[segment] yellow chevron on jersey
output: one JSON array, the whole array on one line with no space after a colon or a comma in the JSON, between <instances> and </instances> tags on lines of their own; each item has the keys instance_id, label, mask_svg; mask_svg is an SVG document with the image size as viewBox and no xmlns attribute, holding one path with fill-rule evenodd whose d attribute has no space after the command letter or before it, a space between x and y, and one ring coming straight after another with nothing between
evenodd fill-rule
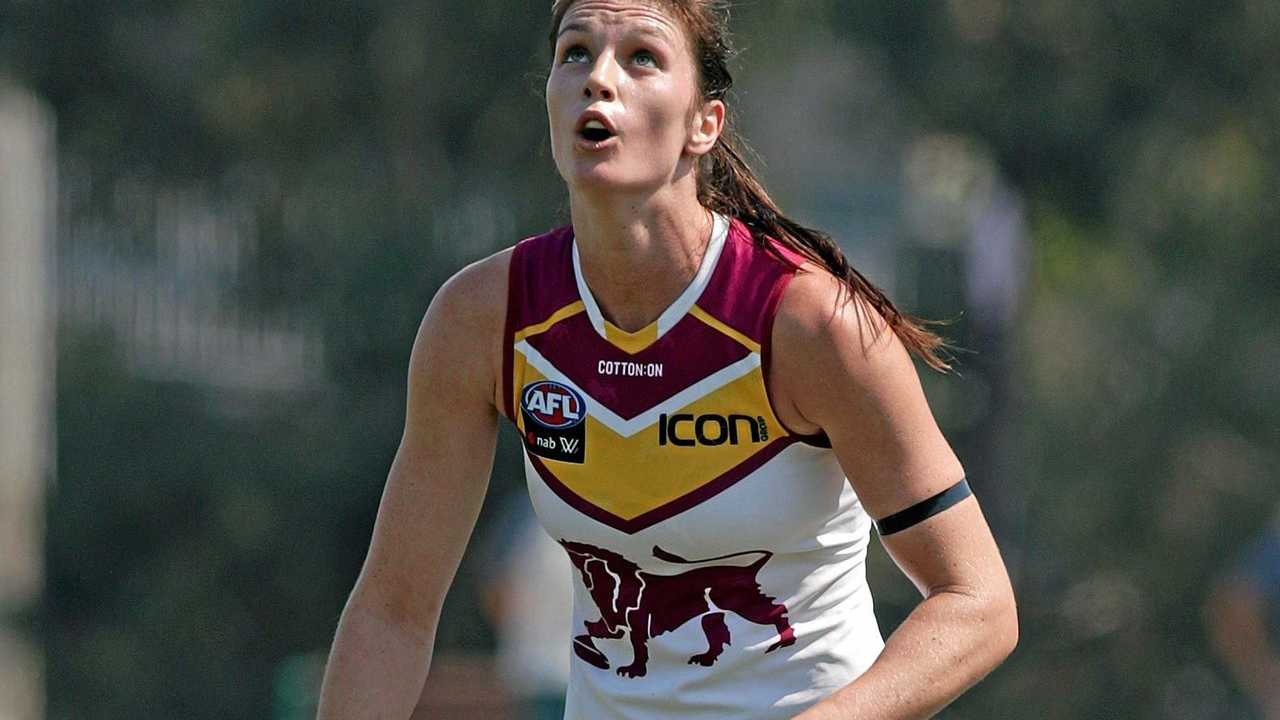
<instances>
[{"instance_id":1,"label":"yellow chevron on jersey","mask_svg":"<svg viewBox=\"0 0 1280 720\"><path fill-rule=\"evenodd\" d=\"M695 304L690 311L690 315L700 320L738 342L754 353L761 353L761 348L760 344L719 320Z\"/></svg>"},{"instance_id":2,"label":"yellow chevron on jersey","mask_svg":"<svg viewBox=\"0 0 1280 720\"><path fill-rule=\"evenodd\" d=\"M571 317L581 312L585 312L585 304L580 300L560 308L546 321L529 326L520 330L515 333L515 341L519 341L531 336L543 333L560 321Z\"/></svg>"},{"instance_id":3,"label":"yellow chevron on jersey","mask_svg":"<svg viewBox=\"0 0 1280 720\"><path fill-rule=\"evenodd\" d=\"M711 378L705 393L695 396L701 389L644 412L644 425L619 423L617 418L600 417L587 408L585 440L590 462L581 464L542 458L545 470L583 501L627 522L671 504L724 476L786 435L773 413L766 396L758 355L752 354L719 378ZM565 381L563 374L540 372L537 367L525 366L523 376L525 384L546 380ZM525 417L517 416L517 427L524 436L527 431ZM678 472L655 472L660 468L678 468ZM517 349L518 362L523 364L524 354Z\"/></svg>"}]
</instances>

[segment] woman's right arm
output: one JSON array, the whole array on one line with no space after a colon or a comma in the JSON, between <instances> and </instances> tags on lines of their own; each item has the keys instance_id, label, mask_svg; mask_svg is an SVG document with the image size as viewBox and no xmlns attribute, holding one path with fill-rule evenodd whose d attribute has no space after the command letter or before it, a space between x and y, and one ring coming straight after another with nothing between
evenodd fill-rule
<instances>
[{"instance_id":1,"label":"woman's right arm","mask_svg":"<svg viewBox=\"0 0 1280 720\"><path fill-rule=\"evenodd\" d=\"M318 720L410 718L427 674L440 610L483 502L493 462L498 416L495 404L501 375L501 349L510 251L506 251L463 269L441 288L430 305L415 340L410 363L405 430L386 483L366 560L340 619L325 671L318 713Z\"/></svg>"}]
</instances>

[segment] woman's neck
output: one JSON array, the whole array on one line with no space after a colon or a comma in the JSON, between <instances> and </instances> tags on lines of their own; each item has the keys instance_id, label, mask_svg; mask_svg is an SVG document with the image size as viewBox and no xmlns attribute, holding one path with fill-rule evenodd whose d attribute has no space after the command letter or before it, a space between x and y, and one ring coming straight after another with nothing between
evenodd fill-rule
<instances>
[{"instance_id":1,"label":"woman's neck","mask_svg":"<svg viewBox=\"0 0 1280 720\"><path fill-rule=\"evenodd\" d=\"M650 324L682 293L696 274L706 252L713 226L712 215L697 202L696 194L656 194L639 198L614 194L590 196L571 193L572 218L583 276L605 318L624 331L633 332Z\"/></svg>"}]
</instances>

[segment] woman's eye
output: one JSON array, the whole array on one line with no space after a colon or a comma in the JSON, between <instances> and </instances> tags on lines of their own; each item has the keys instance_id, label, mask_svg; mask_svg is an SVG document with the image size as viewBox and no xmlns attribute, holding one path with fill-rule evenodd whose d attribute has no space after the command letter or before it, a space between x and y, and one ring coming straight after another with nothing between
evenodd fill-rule
<instances>
[{"instance_id":1,"label":"woman's eye","mask_svg":"<svg viewBox=\"0 0 1280 720\"><path fill-rule=\"evenodd\" d=\"M563 61L566 63L575 63L586 62L588 58L587 50L581 46L572 46L565 51Z\"/></svg>"},{"instance_id":2,"label":"woman's eye","mask_svg":"<svg viewBox=\"0 0 1280 720\"><path fill-rule=\"evenodd\" d=\"M644 50L640 50L633 55L633 60L640 65L655 67L657 66L657 59L650 51Z\"/></svg>"}]
</instances>

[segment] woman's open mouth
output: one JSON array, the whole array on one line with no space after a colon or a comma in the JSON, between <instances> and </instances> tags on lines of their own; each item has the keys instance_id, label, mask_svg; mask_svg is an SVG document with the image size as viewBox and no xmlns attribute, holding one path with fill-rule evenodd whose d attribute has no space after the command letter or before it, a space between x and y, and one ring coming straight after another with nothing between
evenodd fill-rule
<instances>
[{"instance_id":1,"label":"woman's open mouth","mask_svg":"<svg viewBox=\"0 0 1280 720\"><path fill-rule=\"evenodd\" d=\"M581 124L578 133L578 146L588 150L598 150L608 146L617 136L606 123L600 119L590 118Z\"/></svg>"}]
</instances>

